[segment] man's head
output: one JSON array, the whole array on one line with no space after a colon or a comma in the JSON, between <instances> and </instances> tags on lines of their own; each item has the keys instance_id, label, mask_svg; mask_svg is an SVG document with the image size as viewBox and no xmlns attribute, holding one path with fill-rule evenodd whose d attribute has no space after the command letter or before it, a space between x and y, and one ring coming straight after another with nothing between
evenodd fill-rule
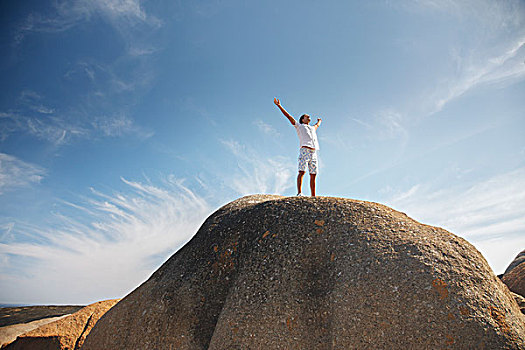
<instances>
[{"instance_id":1,"label":"man's head","mask_svg":"<svg viewBox=\"0 0 525 350\"><path fill-rule=\"evenodd\" d=\"M299 120L300 124L309 124L310 122L310 116L307 114L303 114L300 118Z\"/></svg>"}]
</instances>

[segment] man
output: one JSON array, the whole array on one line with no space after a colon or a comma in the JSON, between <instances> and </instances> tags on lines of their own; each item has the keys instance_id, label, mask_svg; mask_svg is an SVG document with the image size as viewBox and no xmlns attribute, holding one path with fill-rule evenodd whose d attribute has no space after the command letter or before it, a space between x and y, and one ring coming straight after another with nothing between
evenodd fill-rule
<instances>
[{"instance_id":1,"label":"man","mask_svg":"<svg viewBox=\"0 0 525 350\"><path fill-rule=\"evenodd\" d=\"M318 166L317 151L319 148L316 132L321 123L321 118L317 118L317 123L312 126L310 124L310 116L307 114L303 114L300 118L298 124L296 121L281 105L279 99L274 98L274 103L295 128L300 141L300 150L298 162L297 191L297 196L302 196L302 181L307 168L308 168L310 176L310 184L311 196L315 197L315 183Z\"/></svg>"}]
</instances>

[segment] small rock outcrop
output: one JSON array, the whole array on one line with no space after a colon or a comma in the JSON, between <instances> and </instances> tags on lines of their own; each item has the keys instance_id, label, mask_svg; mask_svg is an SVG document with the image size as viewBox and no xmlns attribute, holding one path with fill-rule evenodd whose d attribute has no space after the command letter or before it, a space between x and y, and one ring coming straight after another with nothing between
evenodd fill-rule
<instances>
[{"instance_id":1,"label":"small rock outcrop","mask_svg":"<svg viewBox=\"0 0 525 350\"><path fill-rule=\"evenodd\" d=\"M17 337L23 334L38 328L44 325L58 320L64 317L66 317L69 315L64 315L62 316L45 318L25 323L20 323L2 327L0 327L0 349L16 340Z\"/></svg>"},{"instance_id":2,"label":"small rock outcrop","mask_svg":"<svg viewBox=\"0 0 525 350\"><path fill-rule=\"evenodd\" d=\"M512 295L520 308L522 313L525 314L525 297L522 296L518 294L511 292Z\"/></svg>"},{"instance_id":3,"label":"small rock outcrop","mask_svg":"<svg viewBox=\"0 0 525 350\"><path fill-rule=\"evenodd\" d=\"M509 265L506 270L505 269L504 275L511 272L514 268L523 263L525 263L525 250L522 250Z\"/></svg>"},{"instance_id":4,"label":"small rock outcrop","mask_svg":"<svg viewBox=\"0 0 525 350\"><path fill-rule=\"evenodd\" d=\"M116 304L119 300L106 300L89 305L72 314L54 322L46 324L36 329L18 336L16 340L4 348L11 350L33 349L60 350L74 350L81 348L87 336L97 322L104 313Z\"/></svg>"},{"instance_id":5,"label":"small rock outcrop","mask_svg":"<svg viewBox=\"0 0 525 350\"><path fill-rule=\"evenodd\" d=\"M242 198L222 207L207 219L194 237L147 280L103 316L86 339L83 349L389 349L525 349L525 319L510 292L494 274L481 254L468 242L442 229L421 224L401 213L379 204L339 198L284 197L256 195Z\"/></svg>"},{"instance_id":6,"label":"small rock outcrop","mask_svg":"<svg viewBox=\"0 0 525 350\"><path fill-rule=\"evenodd\" d=\"M60 306L54 305L40 305L38 306L6 307L0 308L0 327L8 326L18 324L26 323L43 319L45 318L49 318L72 314L82 309L85 305L81 306L77 305Z\"/></svg>"},{"instance_id":7,"label":"small rock outcrop","mask_svg":"<svg viewBox=\"0 0 525 350\"><path fill-rule=\"evenodd\" d=\"M525 249L514 259L506 270L501 279L507 286L511 291L524 297L525 297Z\"/></svg>"}]
</instances>

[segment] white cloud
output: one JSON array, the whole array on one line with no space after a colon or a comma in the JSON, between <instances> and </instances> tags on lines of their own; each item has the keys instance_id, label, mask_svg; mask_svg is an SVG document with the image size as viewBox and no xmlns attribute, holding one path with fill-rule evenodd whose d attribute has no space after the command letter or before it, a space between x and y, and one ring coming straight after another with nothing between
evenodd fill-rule
<instances>
[{"instance_id":1,"label":"white cloud","mask_svg":"<svg viewBox=\"0 0 525 350\"><path fill-rule=\"evenodd\" d=\"M124 112L116 112L108 116L92 116L100 113L86 111L85 108L89 109L89 102L85 107L71 112L76 114L76 118L49 109L41 110L43 104L36 108L35 102L39 103L45 99L34 91L23 91L18 101L19 106L15 109L7 112L0 112L0 141L4 141L14 133L21 132L29 135L58 147L68 144L78 139L95 138L100 136L107 137L126 137L131 136L143 140L153 137L153 132L146 129L136 124L134 120Z\"/></svg>"},{"instance_id":2,"label":"white cloud","mask_svg":"<svg viewBox=\"0 0 525 350\"><path fill-rule=\"evenodd\" d=\"M272 157L268 157L261 154L256 151L233 140L223 140L222 142L236 158L238 167L225 177L227 180L226 185L241 195L261 193L270 194L281 194L293 185L292 176L294 169L293 165L289 159L280 156Z\"/></svg>"},{"instance_id":3,"label":"white cloud","mask_svg":"<svg viewBox=\"0 0 525 350\"><path fill-rule=\"evenodd\" d=\"M422 113L428 115L441 111L450 102L476 88L492 84L508 84L523 80L525 76L525 2L517 0L496 1L488 0L451 0L445 1L423 0L408 0L401 2L393 2L392 6L400 6L409 11L414 11L428 15L443 15L455 22L461 42L450 49L451 74L440 77L434 84L437 88L425 97L418 97L417 102L423 109Z\"/></svg>"},{"instance_id":4,"label":"white cloud","mask_svg":"<svg viewBox=\"0 0 525 350\"><path fill-rule=\"evenodd\" d=\"M525 168L520 168L513 171L496 176L476 183L464 188L458 188L434 189L430 184L415 184L406 192L393 193L386 203L395 208L424 223L439 226L468 239L473 244L483 248L482 253L490 256L496 265L492 265L495 271L502 271L507 266L501 266L502 262L510 259L514 252L502 252L502 256L498 258L487 249L491 245L487 242L494 242L502 249L509 246L509 240L521 243L515 248L521 250L525 247L525 185Z\"/></svg>"},{"instance_id":5,"label":"white cloud","mask_svg":"<svg viewBox=\"0 0 525 350\"><path fill-rule=\"evenodd\" d=\"M29 185L40 183L46 174L46 171L40 167L23 161L13 156L4 153L0 153L0 195L6 192L18 188L31 186Z\"/></svg>"},{"instance_id":6,"label":"white cloud","mask_svg":"<svg viewBox=\"0 0 525 350\"><path fill-rule=\"evenodd\" d=\"M205 122L215 127L219 125L213 115L206 106L203 105L193 97L183 97L178 100L181 109L186 112L191 112L189 113L204 118Z\"/></svg>"},{"instance_id":7,"label":"white cloud","mask_svg":"<svg viewBox=\"0 0 525 350\"><path fill-rule=\"evenodd\" d=\"M266 123L259 119L258 119L253 122L253 123L260 131L269 136L275 138L277 138L281 136L279 132L276 130L270 125Z\"/></svg>"},{"instance_id":8,"label":"white cloud","mask_svg":"<svg viewBox=\"0 0 525 350\"><path fill-rule=\"evenodd\" d=\"M438 223L459 232L468 237L485 237L521 231L525 232L525 167L496 176L474 184L467 188L453 188L434 190L430 185L418 184L413 186L406 192L393 195L389 201L394 206L410 213L415 217L424 218L426 222Z\"/></svg>"},{"instance_id":9,"label":"white cloud","mask_svg":"<svg viewBox=\"0 0 525 350\"><path fill-rule=\"evenodd\" d=\"M374 129L381 138L399 138L405 142L409 134L407 129L404 124L406 123L405 118L402 114L392 109L387 109L381 111L377 113L376 118L376 126Z\"/></svg>"},{"instance_id":10,"label":"white cloud","mask_svg":"<svg viewBox=\"0 0 525 350\"><path fill-rule=\"evenodd\" d=\"M117 97L134 92L139 88L147 87L153 80L154 74L138 61L132 61L137 64L134 69L128 69L124 71L118 68L119 62L111 63L105 63L97 62L88 58L80 60L62 76L72 83L77 83L78 80L82 81L87 77L90 82L89 87L95 91L86 96L85 100L91 99L101 103L94 96L101 98L114 99Z\"/></svg>"},{"instance_id":11,"label":"white cloud","mask_svg":"<svg viewBox=\"0 0 525 350\"><path fill-rule=\"evenodd\" d=\"M163 186L124 180L127 192L108 194L93 190L93 194L82 203L66 203L73 213L67 214L55 213L55 223L44 228L26 224L3 225L2 229L10 234L4 234L0 247L0 281L2 285L0 297L4 302L51 303L83 303L115 297L122 297L146 279L163 262L196 233L198 228L211 211L210 205L201 197L185 187L183 182L171 176L165 179ZM77 219L84 216L84 220Z\"/></svg>"},{"instance_id":12,"label":"white cloud","mask_svg":"<svg viewBox=\"0 0 525 350\"><path fill-rule=\"evenodd\" d=\"M91 124L95 130L100 130L104 136L111 137L120 137L132 134L141 139L145 139L149 138L153 136L153 132L144 130L144 129L136 125L132 119L123 114L112 117L96 118Z\"/></svg>"},{"instance_id":13,"label":"white cloud","mask_svg":"<svg viewBox=\"0 0 525 350\"><path fill-rule=\"evenodd\" d=\"M152 47L131 47L129 50L129 54L132 56L144 56L151 55L159 51L160 50Z\"/></svg>"},{"instance_id":14,"label":"white cloud","mask_svg":"<svg viewBox=\"0 0 525 350\"><path fill-rule=\"evenodd\" d=\"M55 114L55 109L45 105L42 102L43 99L41 95L31 90L25 90L20 93L19 102L23 104L28 108L34 111L38 112L42 114Z\"/></svg>"},{"instance_id":15,"label":"white cloud","mask_svg":"<svg viewBox=\"0 0 525 350\"><path fill-rule=\"evenodd\" d=\"M46 14L36 13L31 13L21 25L15 38L17 42L21 42L28 33L35 32L44 32L53 33L65 31L83 22L89 21L94 16L99 15L106 19L116 29L122 33L126 28L130 28L139 24L145 24L154 27L159 27L161 24L160 20L153 16L146 13L141 5L141 0L136 0L60 0L55 3L51 13Z\"/></svg>"},{"instance_id":16,"label":"white cloud","mask_svg":"<svg viewBox=\"0 0 525 350\"><path fill-rule=\"evenodd\" d=\"M6 112L0 112L0 140L4 141L12 134L16 132L20 132L28 134L57 146L60 146L69 142L72 138L87 135L88 131L77 122L73 123L68 121L53 108L48 107L44 103L45 98L36 92L31 90L23 90L16 101L17 107Z\"/></svg>"},{"instance_id":17,"label":"white cloud","mask_svg":"<svg viewBox=\"0 0 525 350\"><path fill-rule=\"evenodd\" d=\"M4 141L12 134L16 132L22 132L31 135L36 138L50 143L56 146L61 146L68 143L73 139L79 137L85 137L89 134L89 130L75 123L70 123L64 118L57 116L45 115L47 116L32 116L16 111L0 112L0 117L2 120L2 124L0 127L1 140Z\"/></svg>"},{"instance_id":18,"label":"white cloud","mask_svg":"<svg viewBox=\"0 0 525 350\"><path fill-rule=\"evenodd\" d=\"M41 94L30 90L23 91L19 99L8 109L0 112L0 120L5 123L0 125L0 140L4 142L11 134L22 131L56 146L62 146L80 138L114 137L133 136L143 139L151 137L154 133L137 125L129 114L134 101L138 101L141 93L150 86L156 74L154 68L150 66L148 60L143 60L139 56L149 55L158 51L152 38L152 33L161 26L161 21L146 11L142 0L59 0L52 3L39 12L32 11L19 26L17 41L20 43L26 35L33 33L59 33L96 18L103 18L119 33L125 45L126 54L111 62L102 63L90 57L85 57L78 60L75 66L62 75L67 84L85 88L71 106L66 100L58 102L58 106L50 106Z\"/></svg>"},{"instance_id":19,"label":"white cloud","mask_svg":"<svg viewBox=\"0 0 525 350\"><path fill-rule=\"evenodd\" d=\"M453 16L460 20L465 21L469 19L473 19L491 28L507 28L517 26L522 23L525 8L520 0L506 0L502 1L480 0L405 0L401 1L390 2L392 6L399 6L409 11L418 12L424 12L441 13L449 16Z\"/></svg>"},{"instance_id":20,"label":"white cloud","mask_svg":"<svg viewBox=\"0 0 525 350\"><path fill-rule=\"evenodd\" d=\"M492 56L483 55L481 62L463 58L457 58L462 61L459 76L449 78L441 82L439 89L433 94L434 106L430 113L439 112L446 104L473 89L484 84L497 84L516 81L525 78L525 36L517 39L513 42L508 43L506 48Z\"/></svg>"}]
</instances>

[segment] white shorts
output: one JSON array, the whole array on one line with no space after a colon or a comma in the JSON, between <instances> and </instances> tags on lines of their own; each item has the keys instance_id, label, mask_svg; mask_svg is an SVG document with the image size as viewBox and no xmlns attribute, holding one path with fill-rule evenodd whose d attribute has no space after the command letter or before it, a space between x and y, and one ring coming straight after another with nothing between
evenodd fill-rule
<instances>
[{"instance_id":1,"label":"white shorts","mask_svg":"<svg viewBox=\"0 0 525 350\"><path fill-rule=\"evenodd\" d=\"M317 174L318 167L317 162L318 162L317 151L305 148L300 148L300 151L298 161L298 171L306 172L307 167L310 174Z\"/></svg>"}]
</instances>

